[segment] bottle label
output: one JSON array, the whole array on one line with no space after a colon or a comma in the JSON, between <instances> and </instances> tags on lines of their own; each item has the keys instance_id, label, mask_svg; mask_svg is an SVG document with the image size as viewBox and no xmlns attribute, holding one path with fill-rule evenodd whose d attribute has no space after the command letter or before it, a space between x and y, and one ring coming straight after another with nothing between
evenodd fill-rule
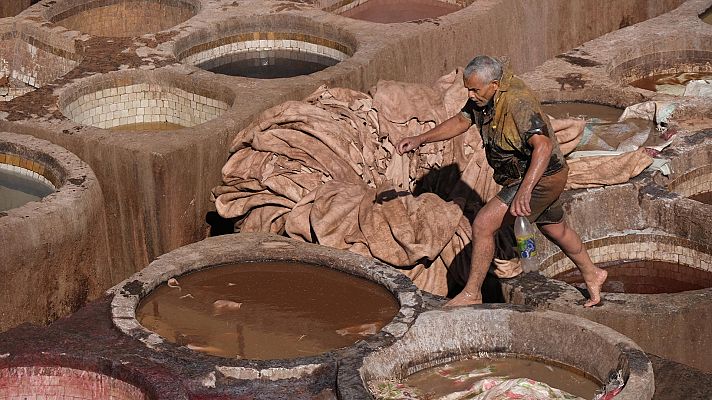
<instances>
[{"instance_id":1,"label":"bottle label","mask_svg":"<svg viewBox=\"0 0 712 400\"><path fill-rule=\"evenodd\" d=\"M522 237L517 238L517 246L520 256L522 259L534 257L538 254L536 252L535 237L533 234L528 236Z\"/></svg>"}]
</instances>

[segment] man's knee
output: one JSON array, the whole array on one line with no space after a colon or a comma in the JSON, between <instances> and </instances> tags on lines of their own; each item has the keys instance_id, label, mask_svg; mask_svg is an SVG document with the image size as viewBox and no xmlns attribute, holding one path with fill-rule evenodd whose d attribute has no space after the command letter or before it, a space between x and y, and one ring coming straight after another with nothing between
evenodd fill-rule
<instances>
[{"instance_id":1,"label":"man's knee","mask_svg":"<svg viewBox=\"0 0 712 400\"><path fill-rule=\"evenodd\" d=\"M500 218L496 215L491 215L484 213L478 213L472 225L473 236L478 237L485 237L483 236L493 237L502 224L502 218Z\"/></svg>"},{"instance_id":2,"label":"man's knee","mask_svg":"<svg viewBox=\"0 0 712 400\"><path fill-rule=\"evenodd\" d=\"M474 237L478 238L487 237L491 237L493 238L497 229L483 220L479 220L476 218L472 226L472 232Z\"/></svg>"},{"instance_id":3,"label":"man's knee","mask_svg":"<svg viewBox=\"0 0 712 400\"><path fill-rule=\"evenodd\" d=\"M539 228L545 236L554 241L559 241L565 236L567 228L565 222L561 222L556 224L552 224L540 225Z\"/></svg>"}]
</instances>

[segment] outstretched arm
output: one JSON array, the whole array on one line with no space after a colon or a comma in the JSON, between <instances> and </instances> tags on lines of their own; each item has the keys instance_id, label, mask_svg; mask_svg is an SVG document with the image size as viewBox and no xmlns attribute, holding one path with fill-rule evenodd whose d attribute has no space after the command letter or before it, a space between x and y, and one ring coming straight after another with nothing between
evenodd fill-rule
<instances>
[{"instance_id":1,"label":"outstretched arm","mask_svg":"<svg viewBox=\"0 0 712 400\"><path fill-rule=\"evenodd\" d=\"M396 146L396 149L401 155L418 147L423 144L451 139L467 131L471 125L470 121L462 115L458 114L448 119L427 132L420 135L402 139Z\"/></svg>"}]
</instances>

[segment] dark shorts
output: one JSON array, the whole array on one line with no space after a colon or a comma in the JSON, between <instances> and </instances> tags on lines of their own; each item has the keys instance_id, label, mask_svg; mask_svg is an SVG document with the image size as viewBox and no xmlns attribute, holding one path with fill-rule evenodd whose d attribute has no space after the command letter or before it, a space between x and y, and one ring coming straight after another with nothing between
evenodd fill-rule
<instances>
[{"instance_id":1,"label":"dark shorts","mask_svg":"<svg viewBox=\"0 0 712 400\"><path fill-rule=\"evenodd\" d=\"M532 191L530 203L531 213L528 217L529 221L538 224L551 224L563 222L564 213L560 199L560 196L564 189L568 175L568 166L564 166L562 169L555 173L547 176L543 176ZM516 193L519 188L519 184L516 184L502 188L496 197L510 207Z\"/></svg>"}]
</instances>

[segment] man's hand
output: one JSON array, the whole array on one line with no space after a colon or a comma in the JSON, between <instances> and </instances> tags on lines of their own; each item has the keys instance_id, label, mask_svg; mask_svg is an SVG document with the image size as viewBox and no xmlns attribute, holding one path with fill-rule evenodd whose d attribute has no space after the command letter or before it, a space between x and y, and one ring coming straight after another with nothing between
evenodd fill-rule
<instances>
[{"instance_id":1,"label":"man's hand","mask_svg":"<svg viewBox=\"0 0 712 400\"><path fill-rule=\"evenodd\" d=\"M510 212L514 217L521 216L529 216L531 213L530 202L532 193L520 187L515 196L510 207Z\"/></svg>"},{"instance_id":2,"label":"man's hand","mask_svg":"<svg viewBox=\"0 0 712 400\"><path fill-rule=\"evenodd\" d=\"M407 152L411 151L420 146L421 142L418 136L408 137L401 140L396 146L397 152L401 155Z\"/></svg>"}]
</instances>

